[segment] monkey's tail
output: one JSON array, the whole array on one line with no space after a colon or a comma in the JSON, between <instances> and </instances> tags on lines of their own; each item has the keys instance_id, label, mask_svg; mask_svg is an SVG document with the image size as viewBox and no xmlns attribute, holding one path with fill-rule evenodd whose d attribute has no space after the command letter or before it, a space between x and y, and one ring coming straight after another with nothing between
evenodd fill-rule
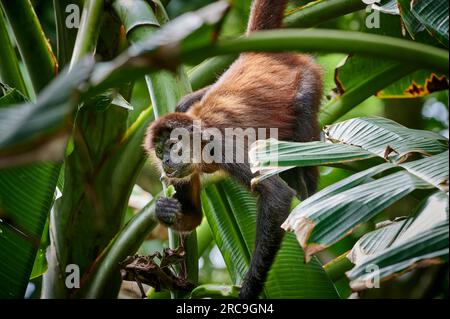
<instances>
[{"instance_id":1,"label":"monkey's tail","mask_svg":"<svg viewBox=\"0 0 450 319\"><path fill-rule=\"evenodd\" d=\"M250 17L247 29L247 34L259 30L264 30L278 28L281 26L288 0L254 0L252 6Z\"/></svg>"}]
</instances>

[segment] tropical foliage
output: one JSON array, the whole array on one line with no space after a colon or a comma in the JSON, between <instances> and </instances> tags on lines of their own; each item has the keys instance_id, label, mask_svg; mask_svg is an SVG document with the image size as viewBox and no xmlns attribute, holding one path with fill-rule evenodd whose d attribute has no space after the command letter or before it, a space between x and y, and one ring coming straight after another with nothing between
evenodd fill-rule
<instances>
[{"instance_id":1,"label":"tropical foliage","mask_svg":"<svg viewBox=\"0 0 450 319\"><path fill-rule=\"evenodd\" d=\"M205 219L198 229L185 239L158 226L154 216L154 200L166 192L143 152L141 144L147 127L155 118L173 110L181 96L212 83L242 51L294 51L314 53L324 69L324 99L319 121L323 127L323 141L307 143L259 141L251 153L257 175L254 182L295 166L322 165L321 191L296 206L282 227L296 234L287 234L266 282L262 298L347 298L351 291L367 288L367 282L384 281L421 266L448 267L448 1L384 1L368 8L361 0L291 1L282 29L256 33L242 38L251 0L228 1L90 0L18 1L0 0L0 297L89 298L116 297L126 291L120 275L128 256L144 255L153 267L148 278L137 272L123 278L147 283L145 292L148 298L234 298L249 264L255 237L256 199L235 182L221 175L204 176L202 196ZM227 270L212 266L212 256L217 247ZM73 264L80 269L80 287L73 281ZM179 277L186 275L188 291L180 291ZM440 289L432 297L445 295L449 290ZM439 270L433 281L446 279ZM374 227L374 221L393 220ZM183 239L184 251L176 250ZM366 270L376 264L377 272Z\"/></svg>"}]
</instances>

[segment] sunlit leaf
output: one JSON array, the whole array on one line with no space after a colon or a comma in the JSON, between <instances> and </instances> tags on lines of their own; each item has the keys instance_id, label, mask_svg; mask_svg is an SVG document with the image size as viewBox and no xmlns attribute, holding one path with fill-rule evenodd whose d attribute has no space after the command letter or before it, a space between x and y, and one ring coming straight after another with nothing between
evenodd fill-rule
<instances>
[{"instance_id":1,"label":"sunlit leaf","mask_svg":"<svg viewBox=\"0 0 450 319\"><path fill-rule=\"evenodd\" d=\"M449 248L448 243L449 238L448 221L448 196L440 191L430 196L427 200L418 210L416 216L409 219L392 223L365 235L359 240L349 255L355 267L346 274L351 280L350 286L355 290L360 290L370 287L366 284L378 280L385 281L413 269L441 263L448 261Z\"/></svg>"},{"instance_id":2,"label":"sunlit leaf","mask_svg":"<svg viewBox=\"0 0 450 319\"><path fill-rule=\"evenodd\" d=\"M357 118L342 122L329 126L324 129L327 139L341 143L357 146L388 160L395 162L403 161L406 155L413 153L417 153L429 155L443 152L448 149L448 140L443 136L433 132L420 130L409 129L391 120L383 118Z\"/></svg>"}]
</instances>

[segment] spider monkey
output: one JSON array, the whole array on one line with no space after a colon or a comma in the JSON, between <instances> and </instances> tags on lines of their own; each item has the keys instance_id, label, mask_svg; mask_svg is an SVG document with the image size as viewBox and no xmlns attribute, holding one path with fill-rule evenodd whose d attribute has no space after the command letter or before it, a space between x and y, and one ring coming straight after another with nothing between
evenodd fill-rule
<instances>
[{"instance_id":1,"label":"spider monkey","mask_svg":"<svg viewBox=\"0 0 450 319\"><path fill-rule=\"evenodd\" d=\"M310 56L293 53L243 53L218 80L215 84L195 92L182 99L177 106L176 112L160 118L151 124L148 129L144 144L146 151L156 156L166 174L168 182L174 185L177 194L172 198L160 198L156 204L156 216L160 222L180 232L190 232L203 220L200 199L200 174L223 170L258 195L258 209L256 239L251 263L240 290L240 298L248 299L257 298L263 288L264 282L282 241L283 232L280 226L289 214L292 196L296 195L304 199L315 191L318 178L318 171L316 167L297 168L284 175L269 177L252 188L251 184L252 175L247 156L243 163L226 162L218 163L175 163L171 158L170 153L175 141L170 137L172 130L182 127L192 133L194 120L201 120L201 124L206 128L216 128L222 132L227 128L277 128L279 140L306 142L319 139L319 130L317 122L317 114L322 94L322 72ZM252 5L247 34L255 31L277 28L281 26L288 0L255 0Z\"/></svg>"}]
</instances>

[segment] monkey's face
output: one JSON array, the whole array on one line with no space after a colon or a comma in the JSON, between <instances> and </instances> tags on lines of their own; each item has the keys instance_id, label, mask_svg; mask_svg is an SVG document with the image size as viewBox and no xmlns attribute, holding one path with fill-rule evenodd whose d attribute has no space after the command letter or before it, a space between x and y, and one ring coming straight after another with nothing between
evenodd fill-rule
<instances>
[{"instance_id":1,"label":"monkey's face","mask_svg":"<svg viewBox=\"0 0 450 319\"><path fill-rule=\"evenodd\" d=\"M187 177L193 173L194 173L196 169L196 165L192 163L191 158L188 153L186 157L186 150L183 146L182 141L165 137L158 141L155 145L155 151L156 155L161 161L161 166L165 173L168 178L174 178L179 179Z\"/></svg>"}]
</instances>

